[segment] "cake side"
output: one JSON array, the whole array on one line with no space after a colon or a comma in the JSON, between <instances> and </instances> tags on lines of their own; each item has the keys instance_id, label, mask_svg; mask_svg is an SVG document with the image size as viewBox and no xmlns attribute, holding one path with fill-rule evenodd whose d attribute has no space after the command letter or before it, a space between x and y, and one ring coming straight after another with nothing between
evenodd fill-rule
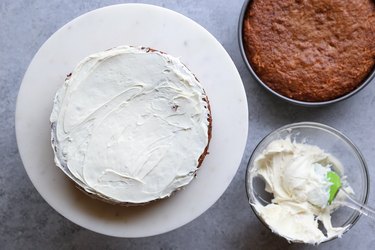
<instances>
[{"instance_id":1,"label":"cake side","mask_svg":"<svg viewBox=\"0 0 375 250\"><path fill-rule=\"evenodd\" d=\"M330 1L326 0L284 1L264 1L254 0L249 6L245 15L243 26L243 35L245 50L249 61L254 70L263 82L276 92L293 99L304 101L323 101L335 99L350 92L359 86L373 70L375 66L375 3L370 0L340 0Z\"/></svg>"}]
</instances>

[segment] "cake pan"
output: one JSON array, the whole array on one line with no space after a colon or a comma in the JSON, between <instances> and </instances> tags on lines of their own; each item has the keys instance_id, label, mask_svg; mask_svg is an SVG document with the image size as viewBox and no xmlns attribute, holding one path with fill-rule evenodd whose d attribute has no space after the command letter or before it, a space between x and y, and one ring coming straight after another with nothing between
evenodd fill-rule
<instances>
[{"instance_id":1,"label":"cake pan","mask_svg":"<svg viewBox=\"0 0 375 250\"><path fill-rule=\"evenodd\" d=\"M318 107L327 105L339 102L348 98L359 92L361 90L368 84L370 83L375 76L375 68L374 66L371 72L362 83L362 84L347 94L331 100L326 101L314 102L301 101L287 97L275 91L266 85L258 76L248 60L247 57L244 46L243 37L243 23L246 11L250 6L253 0L245 0L244 4L243 4L239 19L238 30L238 38L241 55L248 69L253 77L257 82L271 93L276 96L290 103L295 104L300 106L311 107Z\"/></svg>"}]
</instances>

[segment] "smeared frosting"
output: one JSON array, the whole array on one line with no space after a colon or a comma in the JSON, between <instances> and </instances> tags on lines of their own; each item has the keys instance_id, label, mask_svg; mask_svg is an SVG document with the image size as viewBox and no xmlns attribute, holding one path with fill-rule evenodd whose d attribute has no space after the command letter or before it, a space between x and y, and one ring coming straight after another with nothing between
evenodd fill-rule
<instances>
[{"instance_id":1,"label":"smeared frosting","mask_svg":"<svg viewBox=\"0 0 375 250\"><path fill-rule=\"evenodd\" d=\"M333 227L331 221L331 213L338 208L339 203L333 202L330 206L328 203L330 186L333 184L328 181L327 174L329 171L333 171L343 172L342 164L334 157L316 146L307 144L294 142L288 138L272 141L265 149L255 160L251 173L251 180L259 175L265 182L265 191L273 194L274 197L271 203L264 206L257 201L252 205L263 220L267 223L271 230L290 241L318 244L321 242L333 237L340 237L348 227ZM326 233L323 233L319 227L319 220L324 225ZM345 198L339 192L336 201L341 201ZM346 185L345 190L350 193L353 193L352 189Z\"/></svg>"},{"instance_id":2,"label":"smeared frosting","mask_svg":"<svg viewBox=\"0 0 375 250\"><path fill-rule=\"evenodd\" d=\"M64 172L88 192L116 202L143 203L169 196L174 191L186 185L192 180L199 165L199 159L208 144L209 112L207 98L202 87L195 77L178 59L166 54L146 48L138 48L127 46L122 46L94 54L81 61L56 94L51 118L52 126L52 143L55 153L55 162Z\"/></svg>"}]
</instances>

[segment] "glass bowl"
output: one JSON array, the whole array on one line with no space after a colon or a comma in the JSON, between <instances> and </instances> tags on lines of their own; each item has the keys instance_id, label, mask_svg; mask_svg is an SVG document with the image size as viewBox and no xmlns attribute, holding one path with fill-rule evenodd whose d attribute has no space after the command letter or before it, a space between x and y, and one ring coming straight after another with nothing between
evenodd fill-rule
<instances>
[{"instance_id":1,"label":"glass bowl","mask_svg":"<svg viewBox=\"0 0 375 250\"><path fill-rule=\"evenodd\" d=\"M362 155L358 149L345 135L333 128L319 123L309 122L302 122L300 123L295 123L284 126L274 131L265 137L257 146L253 152L248 163L246 174L246 190L249 202L251 204L258 202L263 205L266 205L265 197L271 200L271 195L264 190L264 183L256 180L260 178L254 178L250 175L256 158L272 141L289 137L299 143L304 143L318 146L326 152L331 154L341 162L343 166L343 170L341 174L347 176L347 183L351 186L354 191L353 197L358 201L367 204L369 188L369 179L367 165ZM331 214L332 218L332 225L335 227L347 227L346 232L357 222L360 217L360 213L355 210L342 206ZM266 227L270 228L252 205L250 205L252 209L258 218ZM324 242L337 238L336 237L327 238Z\"/></svg>"},{"instance_id":2,"label":"glass bowl","mask_svg":"<svg viewBox=\"0 0 375 250\"><path fill-rule=\"evenodd\" d=\"M253 68L248 59L246 53L244 45L243 32L243 24L245 16L247 9L251 7L252 0L245 0L240 14L238 26L238 39L241 55L249 71L254 79L269 92L281 99L290 103L301 106L308 107L318 107L327 105L339 102L348 98L352 96L357 93L370 83L375 77L375 66L365 79L363 79L362 83L358 85L358 87L354 89L350 92L344 95L331 100L314 102L296 100L283 95L275 91L269 87L266 83L262 81Z\"/></svg>"}]
</instances>

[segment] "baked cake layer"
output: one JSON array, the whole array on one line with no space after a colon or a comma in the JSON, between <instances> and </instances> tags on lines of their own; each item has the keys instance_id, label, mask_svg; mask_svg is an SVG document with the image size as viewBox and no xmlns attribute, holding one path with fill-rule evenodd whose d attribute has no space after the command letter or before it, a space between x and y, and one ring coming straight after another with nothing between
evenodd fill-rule
<instances>
[{"instance_id":1,"label":"baked cake layer","mask_svg":"<svg viewBox=\"0 0 375 250\"><path fill-rule=\"evenodd\" d=\"M52 144L55 154L55 163L87 193L114 203L141 204L170 196L175 191L186 185L193 179L198 168L206 155L211 134L211 119L208 99L201 85L192 73L176 58L153 49L122 46L91 55L78 64L56 95L51 116L52 128Z\"/></svg>"},{"instance_id":2,"label":"baked cake layer","mask_svg":"<svg viewBox=\"0 0 375 250\"><path fill-rule=\"evenodd\" d=\"M303 101L323 101L335 99L350 92L359 86L374 68L375 62L375 5L373 0L300 0L268 1L254 0L249 6L245 15L243 32L244 44L249 62L260 79L272 89L281 94L290 98Z\"/></svg>"}]
</instances>

